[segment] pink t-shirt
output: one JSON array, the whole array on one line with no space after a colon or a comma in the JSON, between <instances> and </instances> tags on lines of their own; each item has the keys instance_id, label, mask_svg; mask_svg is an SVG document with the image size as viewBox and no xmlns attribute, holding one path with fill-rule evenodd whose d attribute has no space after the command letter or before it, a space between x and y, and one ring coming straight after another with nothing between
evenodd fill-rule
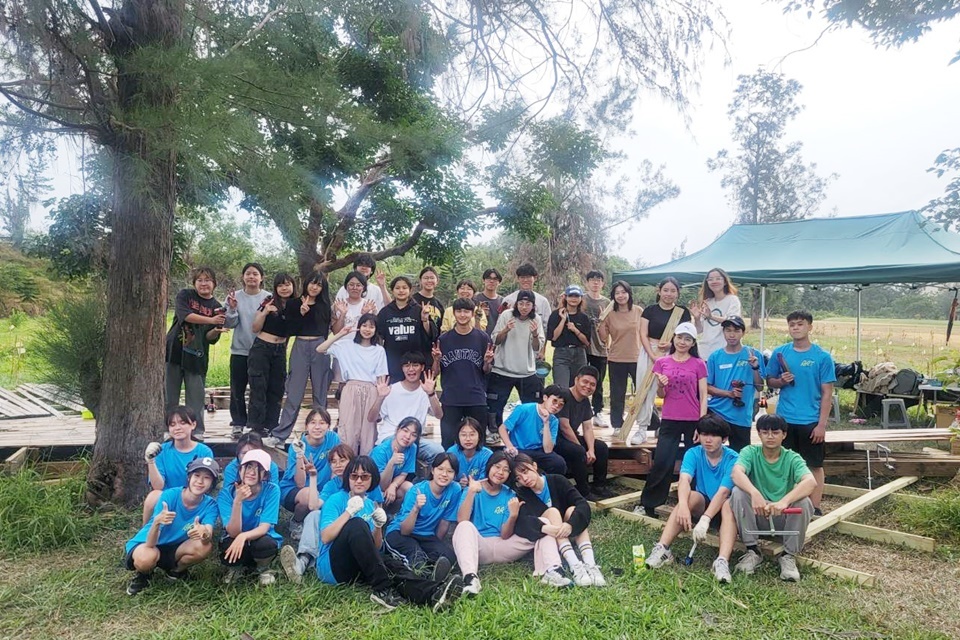
<instances>
[{"instance_id":1,"label":"pink t-shirt","mask_svg":"<svg viewBox=\"0 0 960 640\"><path fill-rule=\"evenodd\" d=\"M683 362L678 362L670 355L657 359L653 368L653 372L664 374L669 378L669 382L665 389L665 393L661 416L665 419L683 421L697 421L700 417L700 402L698 384L699 380L707 376L706 365L702 359L692 357Z\"/></svg>"}]
</instances>

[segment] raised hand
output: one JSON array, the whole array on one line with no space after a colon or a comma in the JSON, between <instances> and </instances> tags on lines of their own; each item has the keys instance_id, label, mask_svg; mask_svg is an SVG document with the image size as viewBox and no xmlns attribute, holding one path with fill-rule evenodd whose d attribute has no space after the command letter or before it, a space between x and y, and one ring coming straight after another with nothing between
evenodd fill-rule
<instances>
[{"instance_id":1,"label":"raised hand","mask_svg":"<svg viewBox=\"0 0 960 640\"><path fill-rule=\"evenodd\" d=\"M431 354L434 361L438 361L442 358L442 354L438 341L432 345L431 350Z\"/></svg>"},{"instance_id":2,"label":"raised hand","mask_svg":"<svg viewBox=\"0 0 960 640\"><path fill-rule=\"evenodd\" d=\"M509 500L507 505L510 517L516 517L518 514L521 507L524 503L515 496Z\"/></svg>"},{"instance_id":3,"label":"raised hand","mask_svg":"<svg viewBox=\"0 0 960 640\"><path fill-rule=\"evenodd\" d=\"M242 502L248 499L252 496L252 489L247 485L238 483L235 494L235 502Z\"/></svg>"},{"instance_id":4,"label":"raised hand","mask_svg":"<svg viewBox=\"0 0 960 640\"><path fill-rule=\"evenodd\" d=\"M755 368L759 366L759 361L755 351L751 349L749 351L748 363L750 367Z\"/></svg>"},{"instance_id":5,"label":"raised hand","mask_svg":"<svg viewBox=\"0 0 960 640\"><path fill-rule=\"evenodd\" d=\"M301 297L301 302L300 311L301 315L306 315L309 313L311 305L308 303L309 297L305 295Z\"/></svg>"},{"instance_id":6,"label":"raised hand","mask_svg":"<svg viewBox=\"0 0 960 640\"><path fill-rule=\"evenodd\" d=\"M418 490L416 495L414 509L420 511L427 502L427 498L425 494Z\"/></svg>"},{"instance_id":7,"label":"raised hand","mask_svg":"<svg viewBox=\"0 0 960 640\"><path fill-rule=\"evenodd\" d=\"M375 274L375 279L379 287L384 287L386 284L386 274L382 269L378 269Z\"/></svg>"},{"instance_id":8,"label":"raised hand","mask_svg":"<svg viewBox=\"0 0 960 640\"><path fill-rule=\"evenodd\" d=\"M265 305L263 310L267 313L269 314L278 312L278 308L272 302Z\"/></svg>"},{"instance_id":9,"label":"raised hand","mask_svg":"<svg viewBox=\"0 0 960 640\"><path fill-rule=\"evenodd\" d=\"M399 452L395 452L391 458L395 468L402 467L404 463L405 457L403 453Z\"/></svg>"},{"instance_id":10,"label":"raised hand","mask_svg":"<svg viewBox=\"0 0 960 640\"><path fill-rule=\"evenodd\" d=\"M313 477L319 475L316 467L312 461L306 461L304 464L304 469L306 473L309 477Z\"/></svg>"},{"instance_id":11,"label":"raised hand","mask_svg":"<svg viewBox=\"0 0 960 640\"><path fill-rule=\"evenodd\" d=\"M339 319L344 318L348 310L348 305L346 300L336 300L333 305L334 309L334 313L335 319Z\"/></svg>"},{"instance_id":12,"label":"raised hand","mask_svg":"<svg viewBox=\"0 0 960 640\"><path fill-rule=\"evenodd\" d=\"M363 304L361 311L363 314L372 313L376 313L376 304L373 300L369 299Z\"/></svg>"},{"instance_id":13,"label":"raised hand","mask_svg":"<svg viewBox=\"0 0 960 640\"><path fill-rule=\"evenodd\" d=\"M203 539L204 535L204 531L200 529L201 525L200 522L199 517L195 517L193 522L187 532L188 538L194 540L199 540Z\"/></svg>"},{"instance_id":14,"label":"raised hand","mask_svg":"<svg viewBox=\"0 0 960 640\"><path fill-rule=\"evenodd\" d=\"M373 521L376 528L382 528L386 524L387 520L387 515L383 508L377 507L373 512L371 516Z\"/></svg>"},{"instance_id":15,"label":"raised hand","mask_svg":"<svg viewBox=\"0 0 960 640\"><path fill-rule=\"evenodd\" d=\"M482 489L482 483L474 478L466 476L462 479L467 481L467 488L468 492L479 493Z\"/></svg>"},{"instance_id":16,"label":"raised hand","mask_svg":"<svg viewBox=\"0 0 960 640\"><path fill-rule=\"evenodd\" d=\"M540 326L539 321L535 320L529 320L530 333L532 337L538 337Z\"/></svg>"},{"instance_id":17,"label":"raised hand","mask_svg":"<svg viewBox=\"0 0 960 640\"><path fill-rule=\"evenodd\" d=\"M668 386L669 382L669 378L667 375L660 373L654 373L654 375L657 379L659 385L663 387Z\"/></svg>"},{"instance_id":18,"label":"raised hand","mask_svg":"<svg viewBox=\"0 0 960 640\"><path fill-rule=\"evenodd\" d=\"M436 382L434 375L432 370L425 370L424 374L424 378L421 383L421 387L425 393L429 396L435 392Z\"/></svg>"},{"instance_id":19,"label":"raised hand","mask_svg":"<svg viewBox=\"0 0 960 640\"><path fill-rule=\"evenodd\" d=\"M421 321L431 320L432 305L428 304L424 304L421 308Z\"/></svg>"},{"instance_id":20,"label":"raised hand","mask_svg":"<svg viewBox=\"0 0 960 640\"><path fill-rule=\"evenodd\" d=\"M226 297L226 305L232 309L236 309L238 304L236 296L235 290L230 290Z\"/></svg>"},{"instance_id":21,"label":"raised hand","mask_svg":"<svg viewBox=\"0 0 960 640\"><path fill-rule=\"evenodd\" d=\"M484 363L492 363L495 356L495 352L493 342L488 343L486 351L484 355Z\"/></svg>"},{"instance_id":22,"label":"raised hand","mask_svg":"<svg viewBox=\"0 0 960 640\"><path fill-rule=\"evenodd\" d=\"M349 499L345 511L352 517L354 516L362 510L364 506L364 500L362 497L354 495Z\"/></svg>"},{"instance_id":23,"label":"raised hand","mask_svg":"<svg viewBox=\"0 0 960 640\"><path fill-rule=\"evenodd\" d=\"M157 442L152 442L147 445L144 454L144 458L147 463L153 460L161 453L162 449L162 445Z\"/></svg>"},{"instance_id":24,"label":"raised hand","mask_svg":"<svg viewBox=\"0 0 960 640\"><path fill-rule=\"evenodd\" d=\"M377 378L376 387L377 393L379 397L383 398L387 397L390 393L392 388L390 384L387 376L380 376Z\"/></svg>"},{"instance_id":25,"label":"raised hand","mask_svg":"<svg viewBox=\"0 0 960 640\"><path fill-rule=\"evenodd\" d=\"M174 511L170 510L166 502L162 502L162 508L155 520L162 525L168 525L174 522L176 515Z\"/></svg>"}]
</instances>

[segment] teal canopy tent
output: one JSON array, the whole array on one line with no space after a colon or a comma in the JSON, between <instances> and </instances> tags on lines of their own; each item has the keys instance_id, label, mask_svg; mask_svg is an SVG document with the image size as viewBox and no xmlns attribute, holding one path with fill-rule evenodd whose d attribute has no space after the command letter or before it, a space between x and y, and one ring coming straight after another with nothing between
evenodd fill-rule
<instances>
[{"instance_id":1,"label":"teal canopy tent","mask_svg":"<svg viewBox=\"0 0 960 640\"><path fill-rule=\"evenodd\" d=\"M772 284L855 285L858 291L858 360L860 356L859 292L863 285L887 283L926 284L960 282L960 234L951 232L914 211L841 218L822 218L770 224L732 226L711 244L700 251L665 264L640 270L614 273L614 279L621 279L634 286L655 284L670 274L684 283L701 282L710 269L721 267L739 284L768 286Z\"/></svg>"}]
</instances>

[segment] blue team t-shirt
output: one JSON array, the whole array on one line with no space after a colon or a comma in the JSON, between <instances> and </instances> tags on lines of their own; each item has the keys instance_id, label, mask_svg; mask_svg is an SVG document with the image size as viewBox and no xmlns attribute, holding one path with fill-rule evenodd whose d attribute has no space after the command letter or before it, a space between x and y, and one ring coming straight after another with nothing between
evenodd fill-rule
<instances>
[{"instance_id":1,"label":"blue team t-shirt","mask_svg":"<svg viewBox=\"0 0 960 640\"><path fill-rule=\"evenodd\" d=\"M235 484L239 479L240 462L235 457L223 471L223 486ZM269 482L279 486L280 480L279 470L275 462L271 462L270 471L270 478Z\"/></svg>"},{"instance_id":2,"label":"blue team t-shirt","mask_svg":"<svg viewBox=\"0 0 960 640\"><path fill-rule=\"evenodd\" d=\"M405 495L401 508L397 515L388 526L386 532L399 531L402 523L409 515L413 511L418 493L423 493L427 499L419 513L412 534L418 536L435 536L437 527L442 520L456 522L460 499L461 489L460 485L454 482L447 486L438 498L431 491L429 481L422 481L413 486Z\"/></svg>"},{"instance_id":3,"label":"blue team t-shirt","mask_svg":"<svg viewBox=\"0 0 960 640\"><path fill-rule=\"evenodd\" d=\"M464 477L476 480L481 480L486 478L486 466L487 462L492 455L492 450L486 447L481 448L475 452L473 458L468 460L464 452L459 445L455 444L447 449L447 453L456 454L459 464L459 471L455 480L458 482Z\"/></svg>"},{"instance_id":4,"label":"blue team t-shirt","mask_svg":"<svg viewBox=\"0 0 960 640\"><path fill-rule=\"evenodd\" d=\"M804 425L818 423L820 414L821 384L836 382L835 368L831 355L814 343L807 351L796 351L791 342L775 349L767 366L767 375L771 377L779 377L784 371L779 362L778 354L782 354L788 368L795 378L795 385L786 385L780 389L776 413L791 424Z\"/></svg>"},{"instance_id":5,"label":"blue team t-shirt","mask_svg":"<svg viewBox=\"0 0 960 640\"><path fill-rule=\"evenodd\" d=\"M329 431L325 435L323 442L316 446L311 446L307 441L306 434L302 437L305 458L311 461L317 470L318 487L330 479L331 473L328 458L329 451L341 443L339 437L335 432ZM281 497L285 497L292 490L298 489L295 478L297 459L298 455L291 444L288 448L287 455L287 467L280 484Z\"/></svg>"},{"instance_id":6,"label":"blue team t-shirt","mask_svg":"<svg viewBox=\"0 0 960 640\"><path fill-rule=\"evenodd\" d=\"M273 539L279 548L283 537L276 532L275 526L278 522L280 502L280 491L277 485L268 482L261 485L261 490L257 496L242 502L241 506L242 532L250 531L264 523L269 523L270 527L266 535ZM218 496L217 501L220 518L224 528L224 537L226 537L226 527L230 520L237 488L235 484L224 485Z\"/></svg>"},{"instance_id":7,"label":"blue team t-shirt","mask_svg":"<svg viewBox=\"0 0 960 640\"><path fill-rule=\"evenodd\" d=\"M533 491L536 496L548 507L552 507L552 499L549 486L546 479L545 475L540 475L543 480L543 489L539 492Z\"/></svg>"},{"instance_id":8,"label":"blue team t-shirt","mask_svg":"<svg viewBox=\"0 0 960 640\"><path fill-rule=\"evenodd\" d=\"M174 487L163 490L158 499L153 513L148 521L125 546L125 552L129 554L138 544L145 543L150 529L157 515L162 511L164 502L176 515L174 520L170 525L161 525L157 545L176 544L184 542L188 537L187 533L193 527L195 518L199 518L200 524L213 526L216 522L217 516L217 505L215 500L207 495L203 496L199 505L193 509L189 509L182 503L182 487Z\"/></svg>"},{"instance_id":9,"label":"blue team t-shirt","mask_svg":"<svg viewBox=\"0 0 960 640\"><path fill-rule=\"evenodd\" d=\"M512 443L518 450L543 450L542 438L543 420L537 410L538 403L524 403L514 409L504 422ZM559 429L559 419L554 415L549 415L550 432L553 442L556 443Z\"/></svg>"},{"instance_id":10,"label":"blue team t-shirt","mask_svg":"<svg viewBox=\"0 0 960 640\"><path fill-rule=\"evenodd\" d=\"M323 506L321 510L319 529L321 531L332 523L345 512L348 501L350 497L348 492L341 491L334 494ZM329 584L338 584L332 572L329 554L332 543L324 543L318 533L317 539L320 543L316 564L317 575L320 580ZM362 518L368 525L372 534L375 527L372 515L377 506L369 497L365 497L363 508L354 517Z\"/></svg>"},{"instance_id":11,"label":"blue team t-shirt","mask_svg":"<svg viewBox=\"0 0 960 640\"><path fill-rule=\"evenodd\" d=\"M382 474L388 463L393 455L392 444L395 437L389 437L383 441L372 450L370 456L375 463ZM398 469L394 467L392 479L401 473L411 474L416 472L416 468L417 446L415 442L402 451L404 455L404 461L402 466Z\"/></svg>"},{"instance_id":12,"label":"blue team t-shirt","mask_svg":"<svg viewBox=\"0 0 960 640\"><path fill-rule=\"evenodd\" d=\"M480 535L487 538L500 536L502 527L509 517L508 501L517 495L506 486L501 486L499 493L491 496L484 488L474 496L471 521L476 527ZM461 491L460 504L466 499L468 491Z\"/></svg>"},{"instance_id":13,"label":"blue team t-shirt","mask_svg":"<svg viewBox=\"0 0 960 640\"><path fill-rule=\"evenodd\" d=\"M209 446L196 442L194 448L188 452L180 452L175 448L173 439L163 443L160 454L155 458L155 465L158 472L164 480L164 489L180 487L184 487L188 484L186 468L191 461L198 458L215 457Z\"/></svg>"},{"instance_id":14,"label":"blue team t-shirt","mask_svg":"<svg viewBox=\"0 0 960 640\"><path fill-rule=\"evenodd\" d=\"M319 493L319 499L325 503L334 493L344 490L342 484L342 476L335 476L325 483ZM367 496L373 501L381 504L384 502L382 492L378 485L367 492Z\"/></svg>"},{"instance_id":15,"label":"blue team t-shirt","mask_svg":"<svg viewBox=\"0 0 960 640\"><path fill-rule=\"evenodd\" d=\"M680 473L690 475L693 480L692 489L706 496L711 501L722 486L731 491L733 490L732 470L738 459L738 454L727 446L722 446L722 457L716 466L712 466L702 446L698 445L688 450L684 455L681 464Z\"/></svg>"},{"instance_id":16,"label":"blue team t-shirt","mask_svg":"<svg viewBox=\"0 0 960 640\"><path fill-rule=\"evenodd\" d=\"M744 382L742 397L744 407L734 407L733 398L710 396L708 402L709 410L719 415L732 425L749 429L754 421L752 412L756 390L754 383L754 372L748 361L751 354L757 355L760 377L765 378L765 369L762 355L744 345L739 353L729 354L724 348L713 351L707 360L707 384L723 390L732 390L732 384L736 379Z\"/></svg>"}]
</instances>

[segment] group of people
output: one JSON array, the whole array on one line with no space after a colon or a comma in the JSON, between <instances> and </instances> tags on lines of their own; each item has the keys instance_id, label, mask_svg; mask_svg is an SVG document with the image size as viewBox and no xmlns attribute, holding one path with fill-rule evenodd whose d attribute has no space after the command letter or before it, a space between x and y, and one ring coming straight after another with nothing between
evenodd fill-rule
<instances>
[{"instance_id":1,"label":"group of people","mask_svg":"<svg viewBox=\"0 0 960 640\"><path fill-rule=\"evenodd\" d=\"M212 472L203 440L203 382L211 344L231 328L231 417L238 448L233 494L226 482L218 500L227 545L223 561L255 568L270 583L269 564L279 552L286 572L295 580L313 566L322 580L335 583L361 579L373 586L375 599L390 607L401 599L443 606L461 591L479 592L478 563L508 561L534 550L536 570L546 583L565 586L564 561L575 584L603 584L587 531L590 501L607 497L608 447L593 431L609 425L623 433L626 419L637 419L631 445L646 441L656 396L662 398L657 444L640 503L649 516L666 501L681 440L685 450L680 480L680 504L647 562L652 568L669 559L671 539L685 528L701 538L712 521L721 529L721 552L713 570L719 580L729 581L728 558L738 531L749 550L737 567L749 573L760 561L754 532L772 522L797 530L780 561L784 579L799 579L792 557L802 544L805 524L818 510L823 484L823 441L835 378L831 357L808 339L814 318L801 310L786 318L792 340L767 358L741 343L746 328L733 282L721 268L710 271L689 308L679 304L680 283L670 276L658 285L656 302L644 308L634 302L631 286L618 280L605 298L601 271L586 273L586 287L568 285L555 307L533 290L537 270L527 263L516 269L519 290L500 297L501 273L487 268L480 291L469 279L457 283L457 297L447 308L435 295L440 275L430 266L419 272L419 291L405 275L387 281L370 256L360 256L332 301L326 277L315 273L297 297L293 277L278 273L271 293L262 291L263 269L255 263L243 269L244 290L229 293L224 307L214 299L215 275L207 268L194 273L194 288L181 290L168 340L167 398L176 405L183 384L188 408L171 406L170 441L147 454L184 462L185 476L163 484L155 461L140 536L128 544L128 564L143 584L141 566L159 567L175 574L200 555L218 511L197 513L208 486L193 477ZM309 378L315 407L288 448L287 467L275 493L242 489L277 481L259 448L283 446L292 432ZM275 517L248 530L245 505L254 495L291 511L290 533L299 545L281 550ZM144 566L135 549L151 541L158 550L163 527L178 519L180 506L196 519L174 552L151 552ZM780 391L777 413L757 422L761 446L749 447L757 393L765 384ZM325 409L328 385L335 377L342 381L336 431ZM441 445L419 437L429 414L441 420ZM553 343L553 385L543 386L545 342ZM610 375L610 424L603 419L603 382ZM521 403L503 418L510 394L516 389ZM634 382L633 409L626 415L628 377ZM242 517L243 529L227 526L232 514ZM287 373L288 338L296 336ZM185 442L182 423L196 422ZM251 539L267 538L253 552Z\"/></svg>"}]
</instances>

